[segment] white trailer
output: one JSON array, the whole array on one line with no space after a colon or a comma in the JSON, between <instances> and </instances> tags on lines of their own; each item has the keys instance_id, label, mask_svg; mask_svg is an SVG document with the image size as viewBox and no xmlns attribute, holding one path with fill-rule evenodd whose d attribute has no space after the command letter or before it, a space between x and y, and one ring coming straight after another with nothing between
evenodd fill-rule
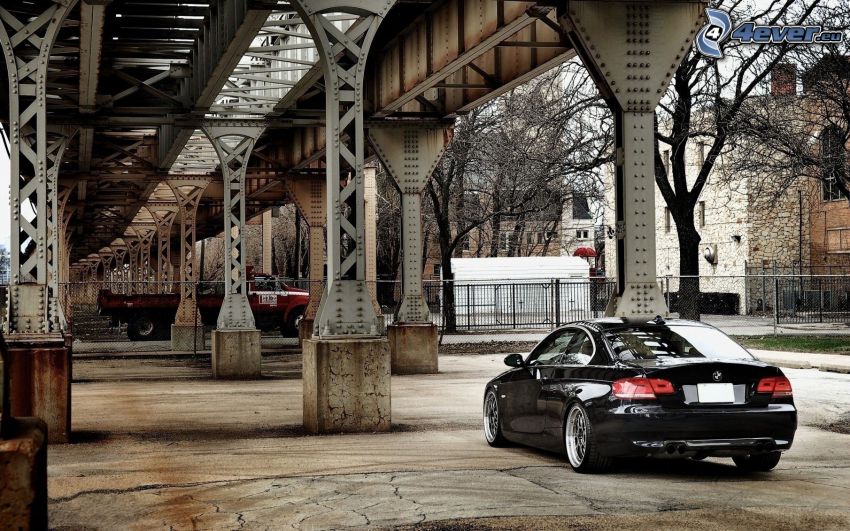
<instances>
[{"instance_id":1,"label":"white trailer","mask_svg":"<svg viewBox=\"0 0 850 531\"><path fill-rule=\"evenodd\" d=\"M587 261L581 257L558 256L546 257L452 258L452 267L454 278L454 303L458 329L549 327L575 320L592 317L598 309L597 297L606 286L590 279L590 267Z\"/></svg>"}]
</instances>

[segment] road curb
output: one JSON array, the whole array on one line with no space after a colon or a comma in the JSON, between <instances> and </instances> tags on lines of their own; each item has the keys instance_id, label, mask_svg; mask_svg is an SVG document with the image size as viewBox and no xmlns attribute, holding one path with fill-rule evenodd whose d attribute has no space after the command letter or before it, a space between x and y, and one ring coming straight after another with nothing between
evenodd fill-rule
<instances>
[{"instance_id":1,"label":"road curb","mask_svg":"<svg viewBox=\"0 0 850 531\"><path fill-rule=\"evenodd\" d=\"M758 359L764 362L780 367L784 368L799 369L810 369L815 368L810 362L806 361L792 361L788 360L772 359L768 357L759 357Z\"/></svg>"},{"instance_id":2,"label":"road curb","mask_svg":"<svg viewBox=\"0 0 850 531\"><path fill-rule=\"evenodd\" d=\"M823 364L819 366L819 370L823 372L832 372L846 374L850 374L850 366L844 365Z\"/></svg>"}]
</instances>

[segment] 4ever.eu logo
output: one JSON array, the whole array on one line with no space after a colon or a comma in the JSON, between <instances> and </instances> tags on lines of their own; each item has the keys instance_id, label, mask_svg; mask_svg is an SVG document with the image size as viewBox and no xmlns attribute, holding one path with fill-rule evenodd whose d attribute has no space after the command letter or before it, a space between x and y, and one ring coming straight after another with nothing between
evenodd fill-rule
<instances>
[{"instance_id":1,"label":"4ever.eu logo","mask_svg":"<svg viewBox=\"0 0 850 531\"><path fill-rule=\"evenodd\" d=\"M698 34L695 41L697 49L701 54L712 58L719 59L723 57L722 45L727 40L748 44L775 44L783 42L797 44L821 44L841 42L844 35L838 31L829 31L818 25L804 26L761 25L750 21L742 23L733 29L733 23L728 12L718 9L707 8L706 11L707 23Z\"/></svg>"}]
</instances>

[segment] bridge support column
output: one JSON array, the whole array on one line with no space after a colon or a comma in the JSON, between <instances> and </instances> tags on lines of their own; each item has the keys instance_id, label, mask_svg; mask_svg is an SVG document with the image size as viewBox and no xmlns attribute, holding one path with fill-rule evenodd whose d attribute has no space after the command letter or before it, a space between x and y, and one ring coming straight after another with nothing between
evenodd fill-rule
<instances>
[{"instance_id":1,"label":"bridge support column","mask_svg":"<svg viewBox=\"0 0 850 531\"><path fill-rule=\"evenodd\" d=\"M155 276L156 283L154 289L154 293L167 293L172 291L168 281L171 280L171 248L170 243L172 226L179 210L177 204L164 203L166 204L149 205L146 207L153 218L156 227L155 232L156 245Z\"/></svg>"},{"instance_id":2,"label":"bridge support column","mask_svg":"<svg viewBox=\"0 0 850 531\"><path fill-rule=\"evenodd\" d=\"M325 223L327 219L326 212L326 181L316 179L286 180L287 190L309 226L308 244L309 252L309 261L308 288L310 295L309 303L300 322L298 330L299 344L303 349L303 341L312 337L315 317L322 297L325 265Z\"/></svg>"},{"instance_id":3,"label":"bridge support column","mask_svg":"<svg viewBox=\"0 0 850 531\"><path fill-rule=\"evenodd\" d=\"M401 193L402 211L402 302L398 309L393 325L388 326L388 336L391 350L392 370L394 374L438 373L437 338L437 327L432 322L429 309L423 297L422 274L421 195L444 150L447 138L446 129L406 126L402 127L370 128L369 135L370 141L388 173L394 180Z\"/></svg>"},{"instance_id":4,"label":"bridge support column","mask_svg":"<svg viewBox=\"0 0 850 531\"><path fill-rule=\"evenodd\" d=\"M613 112L616 126L616 170L615 189L616 211L617 287L605 315L643 318L669 314L656 278L655 203L655 141L654 110L668 86L671 78L691 44L702 22L704 2L645 2L627 1L607 2L572 0L560 21L585 65L592 74Z\"/></svg>"},{"instance_id":5,"label":"bridge support column","mask_svg":"<svg viewBox=\"0 0 850 531\"><path fill-rule=\"evenodd\" d=\"M214 147L218 156L224 185L223 198L224 228L224 269L225 291L224 299L217 321L217 326L212 336L212 369L214 378L258 378L261 374L261 358L260 331L256 329L254 317L247 297L246 262L243 232L246 215L245 176L249 159L256 141L263 132L264 127L250 126L206 125L204 131Z\"/></svg>"},{"instance_id":6,"label":"bridge support column","mask_svg":"<svg viewBox=\"0 0 850 531\"><path fill-rule=\"evenodd\" d=\"M365 136L363 112L364 103L363 84L366 61L372 41L382 20L394 2L390 0L362 0L357 2L317 0L293 0L293 4L315 41L324 71L326 102L327 255L328 283L319 306L314 324L314 337L303 342L304 406L304 424L308 431L315 433L355 431L386 431L390 429L390 355L383 324L376 314L366 282L364 179L364 152ZM331 13L348 12L361 17L345 34L335 27Z\"/></svg>"},{"instance_id":7,"label":"bridge support column","mask_svg":"<svg viewBox=\"0 0 850 531\"><path fill-rule=\"evenodd\" d=\"M10 146L11 275L8 298L7 342L9 346L8 370L11 375L11 406L14 414L39 417L47 423L50 442L66 442L70 434L70 398L71 380L70 353L63 334L65 323L58 294L58 226L57 175L67 136L47 124L47 77L48 63L57 34L77 1L45 2L44 10L38 17L18 19L16 13L0 7L0 46L8 75L9 101L8 127ZM29 219L30 208L35 210L35 218Z\"/></svg>"},{"instance_id":8,"label":"bridge support column","mask_svg":"<svg viewBox=\"0 0 850 531\"><path fill-rule=\"evenodd\" d=\"M171 333L171 342L172 350L179 351L203 350L205 346L204 330L196 302L196 259L195 255L196 231L196 218L198 205L206 187L210 181L206 179L169 179L168 184L176 197L180 220L180 266L179 285L180 301Z\"/></svg>"}]
</instances>

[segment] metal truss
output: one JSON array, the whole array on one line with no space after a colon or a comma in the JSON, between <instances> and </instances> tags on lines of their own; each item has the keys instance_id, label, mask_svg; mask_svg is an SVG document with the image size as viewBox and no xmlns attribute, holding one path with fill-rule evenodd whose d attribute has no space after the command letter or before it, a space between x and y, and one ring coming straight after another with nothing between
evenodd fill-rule
<instances>
[{"instance_id":1,"label":"metal truss","mask_svg":"<svg viewBox=\"0 0 850 531\"><path fill-rule=\"evenodd\" d=\"M397 311L395 322L431 322L429 309L423 297L422 284L422 225L421 202L424 189L443 153L447 142L447 132L445 128L435 128L406 126L402 127L369 128L369 138L377 155L401 192L402 216L402 283L403 287L402 302Z\"/></svg>"},{"instance_id":2,"label":"metal truss","mask_svg":"<svg viewBox=\"0 0 850 531\"><path fill-rule=\"evenodd\" d=\"M170 273L171 265L170 251L171 247L170 244L172 225L177 216L179 208L176 202L172 203L158 204L148 204L145 208L149 212L155 223L156 229L155 233L156 241L156 286L155 290L158 292L169 292L169 281L173 280Z\"/></svg>"},{"instance_id":3,"label":"metal truss","mask_svg":"<svg viewBox=\"0 0 850 531\"><path fill-rule=\"evenodd\" d=\"M48 231L49 221L47 215L51 202L49 183L51 170L59 161L50 157L47 121L47 71L52 49L58 33L76 0L56 0L34 19L21 19L0 5L0 40L9 80L9 117L12 229L11 233L11 253L12 267L8 329L10 333L48 333L60 331L62 319L57 295L51 292L51 269L55 276L55 267L51 266L50 248L53 241ZM37 215L30 222L24 213L32 207Z\"/></svg>"},{"instance_id":4,"label":"metal truss","mask_svg":"<svg viewBox=\"0 0 850 531\"><path fill-rule=\"evenodd\" d=\"M313 37L320 55L325 79L326 109L326 169L328 204L327 250L328 286L320 304L314 326L315 333L320 336L377 335L382 333L382 323L377 318L366 283L364 184L364 158L365 138L363 109L365 63L374 37L381 22L394 2L383 0L363 0L354 7L326 0L294 0L293 4ZM347 32L340 31L329 17L333 13L347 13L361 16L361 20Z\"/></svg>"},{"instance_id":5,"label":"metal truss","mask_svg":"<svg viewBox=\"0 0 850 531\"><path fill-rule=\"evenodd\" d=\"M167 183L173 192L179 208L180 220L180 293L180 300L175 321L176 325L189 325L193 326L200 321L196 301L196 259L195 254L197 209L202 195L211 179L197 178L195 179L168 179Z\"/></svg>"},{"instance_id":6,"label":"metal truss","mask_svg":"<svg viewBox=\"0 0 850 531\"><path fill-rule=\"evenodd\" d=\"M225 297L217 321L217 329L226 330L255 329L255 322L247 296L244 228L246 215L245 178L248 162L256 141L264 131L264 126L213 125L207 124L203 129L218 155L224 188L223 199L225 268L224 272L225 286Z\"/></svg>"}]
</instances>

